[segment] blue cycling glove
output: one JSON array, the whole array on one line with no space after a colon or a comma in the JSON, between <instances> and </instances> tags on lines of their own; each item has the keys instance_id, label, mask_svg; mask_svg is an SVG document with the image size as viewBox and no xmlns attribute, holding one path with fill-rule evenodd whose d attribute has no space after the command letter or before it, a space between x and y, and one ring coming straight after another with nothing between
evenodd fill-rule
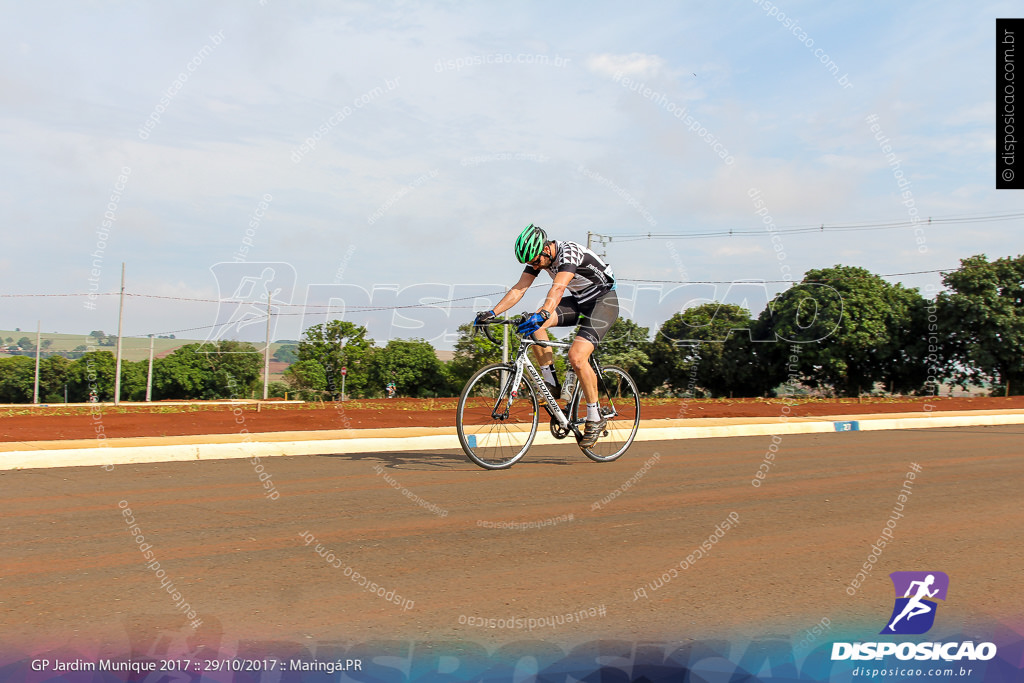
<instances>
[{"instance_id":1,"label":"blue cycling glove","mask_svg":"<svg viewBox=\"0 0 1024 683\"><path fill-rule=\"evenodd\" d=\"M474 321L474 326L480 326L494 319L496 316L493 310L478 313Z\"/></svg>"},{"instance_id":2,"label":"blue cycling glove","mask_svg":"<svg viewBox=\"0 0 1024 683\"><path fill-rule=\"evenodd\" d=\"M545 322L545 318L539 313L535 313L531 315L517 327L517 331L520 335L525 336L531 335L539 329Z\"/></svg>"}]
</instances>

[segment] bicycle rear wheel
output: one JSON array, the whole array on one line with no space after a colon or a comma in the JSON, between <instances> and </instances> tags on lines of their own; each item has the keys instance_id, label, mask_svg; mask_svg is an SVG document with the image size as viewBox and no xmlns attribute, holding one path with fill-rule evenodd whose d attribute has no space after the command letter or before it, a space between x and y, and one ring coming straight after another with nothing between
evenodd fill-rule
<instances>
[{"instance_id":1,"label":"bicycle rear wheel","mask_svg":"<svg viewBox=\"0 0 1024 683\"><path fill-rule=\"evenodd\" d=\"M514 391L511 385L515 372L515 366L498 363L486 366L473 375L464 388L457 407L456 426L462 448L473 462L486 469L501 469L509 467L523 457L535 438L538 425L538 402L532 388L524 377Z\"/></svg>"},{"instance_id":2,"label":"bicycle rear wheel","mask_svg":"<svg viewBox=\"0 0 1024 683\"><path fill-rule=\"evenodd\" d=\"M609 417L605 432L593 447L582 449L585 455L594 461L605 462L617 459L627 450L633 441L638 429L640 417L640 403L639 394L634 381L625 370L615 366L605 366L598 377L599 407L602 414ZM581 424L585 421L587 411L581 388L576 392L571 408L571 412Z\"/></svg>"}]
</instances>

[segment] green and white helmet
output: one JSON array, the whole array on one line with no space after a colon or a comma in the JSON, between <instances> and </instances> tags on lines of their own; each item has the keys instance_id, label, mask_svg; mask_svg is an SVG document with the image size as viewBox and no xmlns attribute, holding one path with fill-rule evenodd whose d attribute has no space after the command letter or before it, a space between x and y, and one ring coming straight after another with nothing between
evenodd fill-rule
<instances>
[{"instance_id":1,"label":"green and white helmet","mask_svg":"<svg viewBox=\"0 0 1024 683\"><path fill-rule=\"evenodd\" d=\"M515 252L517 260L521 263L527 263L535 259L541 252L547 240L546 231L530 223L520 234L516 240L515 245Z\"/></svg>"}]
</instances>

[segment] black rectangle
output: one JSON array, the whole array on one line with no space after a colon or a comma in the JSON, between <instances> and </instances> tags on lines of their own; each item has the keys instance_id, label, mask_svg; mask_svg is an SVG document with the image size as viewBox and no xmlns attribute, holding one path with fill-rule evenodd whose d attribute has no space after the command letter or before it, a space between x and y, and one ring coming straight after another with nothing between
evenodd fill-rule
<instances>
[{"instance_id":1,"label":"black rectangle","mask_svg":"<svg viewBox=\"0 0 1024 683\"><path fill-rule=\"evenodd\" d=\"M1016 104L1017 67L1020 62L1016 47L1024 45L1024 18L996 18L996 189L1024 189L1024 104Z\"/></svg>"}]
</instances>

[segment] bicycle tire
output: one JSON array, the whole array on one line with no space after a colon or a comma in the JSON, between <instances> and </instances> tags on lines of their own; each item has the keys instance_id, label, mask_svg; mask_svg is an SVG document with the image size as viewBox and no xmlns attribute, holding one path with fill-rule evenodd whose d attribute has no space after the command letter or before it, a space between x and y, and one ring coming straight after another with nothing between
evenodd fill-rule
<instances>
[{"instance_id":1,"label":"bicycle tire","mask_svg":"<svg viewBox=\"0 0 1024 683\"><path fill-rule=\"evenodd\" d=\"M600 409L606 414L613 408L618 414L607 423L607 435L600 438L595 445L587 449L581 449L588 458L597 462L609 462L615 460L625 453L633 441L638 430L640 415L640 398L635 382L625 370L616 366L601 367L602 373L598 378L598 385ZM572 399L569 412L581 424L586 418L586 405L583 399L582 387L578 387Z\"/></svg>"},{"instance_id":2,"label":"bicycle tire","mask_svg":"<svg viewBox=\"0 0 1024 683\"><path fill-rule=\"evenodd\" d=\"M461 446L471 461L483 468L491 470L505 469L519 461L531 446L537 433L539 418L539 405L533 389L524 375L517 389L518 395L509 407L507 403L508 385L515 373L515 365L495 363L481 368L467 382L459 398L456 417L456 427ZM494 417L493 413L500 400L509 413L505 418ZM503 379L502 373L508 373Z\"/></svg>"}]
</instances>

